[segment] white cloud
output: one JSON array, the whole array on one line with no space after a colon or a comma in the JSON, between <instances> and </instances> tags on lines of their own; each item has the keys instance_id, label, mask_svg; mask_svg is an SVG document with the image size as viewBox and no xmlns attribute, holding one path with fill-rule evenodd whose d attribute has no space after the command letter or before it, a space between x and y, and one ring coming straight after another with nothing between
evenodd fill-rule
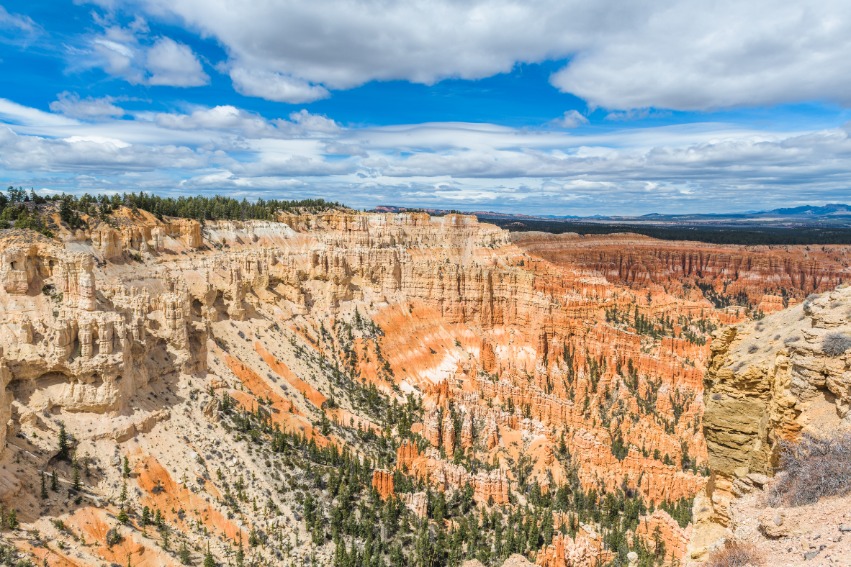
<instances>
[{"instance_id":1,"label":"white cloud","mask_svg":"<svg viewBox=\"0 0 851 567\"><path fill-rule=\"evenodd\" d=\"M148 37L149 30L145 21L138 17L127 27L115 25L106 25L107 20L98 20L105 26L102 32L87 38L88 47L82 50L73 50L70 55L72 67L100 68L110 75L121 78L132 84L144 84L158 86L193 87L209 84L209 78L198 58L189 46L179 43L168 37L158 37L154 40Z\"/></svg>"},{"instance_id":2,"label":"white cloud","mask_svg":"<svg viewBox=\"0 0 851 567\"><path fill-rule=\"evenodd\" d=\"M552 121L553 126L570 129L579 127L588 123L588 119L576 110L569 110L564 113L563 116Z\"/></svg>"},{"instance_id":3,"label":"white cloud","mask_svg":"<svg viewBox=\"0 0 851 567\"><path fill-rule=\"evenodd\" d=\"M146 52L146 66L150 76L148 83L152 85L163 85L181 87L201 86L208 83L209 79L197 57L189 47L166 37L161 37Z\"/></svg>"},{"instance_id":4,"label":"white cloud","mask_svg":"<svg viewBox=\"0 0 851 567\"><path fill-rule=\"evenodd\" d=\"M323 116L310 113L306 110L290 113L289 120L281 119L268 120L261 116L230 105L220 105L212 108L200 107L188 113L144 113L137 115L138 119L151 121L164 128L187 131L206 130L214 131L220 136L230 133L239 135L248 139L317 138L326 138L341 131L341 127L333 120Z\"/></svg>"},{"instance_id":5,"label":"white cloud","mask_svg":"<svg viewBox=\"0 0 851 567\"><path fill-rule=\"evenodd\" d=\"M346 89L374 80L400 79L429 84L448 77L475 79L510 70L517 61L540 61L552 55L567 53L578 47L577 36L569 28L557 29L556 21L570 17L572 6L551 1L549 6L494 0L463 2L419 0L405 3L339 2L333 6L289 0L279 2L234 4L226 0L141 1L129 0L124 5L142 9L152 17L179 18L190 28L217 39L228 50L232 78L237 89L245 94L287 102L302 102L327 96L324 89ZM556 10L558 18L541 18L550 9Z\"/></svg>"},{"instance_id":6,"label":"white cloud","mask_svg":"<svg viewBox=\"0 0 851 567\"><path fill-rule=\"evenodd\" d=\"M230 105L222 105L210 108L200 108L188 114L174 113L160 113L153 115L154 122L166 128L191 130L200 128L218 130L236 130L243 132L261 133L270 129L269 123L263 118Z\"/></svg>"},{"instance_id":7,"label":"white cloud","mask_svg":"<svg viewBox=\"0 0 851 567\"><path fill-rule=\"evenodd\" d=\"M166 170L170 168L191 169L206 167L209 163L209 156L190 148L165 144L154 146L131 145L117 139L92 136L76 136L63 139L53 139L35 136L19 135L10 129L0 126L0 167L20 171L61 171L65 172L96 171L102 175L111 172Z\"/></svg>"},{"instance_id":8,"label":"white cloud","mask_svg":"<svg viewBox=\"0 0 851 567\"><path fill-rule=\"evenodd\" d=\"M261 196L305 195L322 196L362 207L383 203L461 207L466 202L482 208L555 213L617 213L690 210L741 210L808 201L815 203L847 200L847 188L851 183L851 128L843 127L782 132L756 130L714 123L648 128L561 131L545 126L538 130L510 128L491 124L435 123L374 127L342 127L330 118L299 111L284 118L270 119L234 106L197 107L184 112L123 114L85 110L113 99L83 99L63 93L50 113L0 99L0 176L12 182L60 190L83 189L155 190L168 192L231 191Z\"/></svg>"},{"instance_id":9,"label":"white cloud","mask_svg":"<svg viewBox=\"0 0 851 567\"><path fill-rule=\"evenodd\" d=\"M235 67L230 70L230 75L235 89L240 93L247 96L254 96L277 102L296 103L305 103L325 98L330 95L325 88L283 73L242 67Z\"/></svg>"},{"instance_id":10,"label":"white cloud","mask_svg":"<svg viewBox=\"0 0 851 567\"><path fill-rule=\"evenodd\" d=\"M91 46L93 57L91 66L100 67L110 75L121 77L133 84L139 84L144 82L144 70L139 61L141 57L136 39L133 35L120 28L114 27L105 31L104 35L92 39Z\"/></svg>"},{"instance_id":11,"label":"white cloud","mask_svg":"<svg viewBox=\"0 0 851 567\"><path fill-rule=\"evenodd\" d=\"M320 133L332 134L340 132L341 128L335 121L324 116L310 113L305 109L289 114L290 121L308 131Z\"/></svg>"},{"instance_id":12,"label":"white cloud","mask_svg":"<svg viewBox=\"0 0 851 567\"><path fill-rule=\"evenodd\" d=\"M229 0L111 0L107 3L184 25L206 37L215 38L229 53L228 67L237 90L246 94L286 102L304 102L327 96L326 89L347 89L375 80L405 80L428 84L450 77L476 79L511 70L518 63L565 59L569 62L550 79L557 88L585 99L591 106L611 109L660 108L687 110L825 100L849 106L851 100L851 4L844 0L803 3L783 0L719 0L715 2L586 0L414 0L406 2L377 3L370 0L351 0L334 4L285 0L274 2L235 3Z\"/></svg>"},{"instance_id":13,"label":"white cloud","mask_svg":"<svg viewBox=\"0 0 851 567\"><path fill-rule=\"evenodd\" d=\"M807 100L831 100L847 106L851 101L851 64L846 55L851 47L851 4L839 1L826 1L813 5L770 0L746 2L725 1L697 4L690 2L656 3L631 26L603 34L600 41L578 53L571 63L552 77L553 84L562 90L580 96L594 106L623 109L650 107L693 110L749 105L777 104Z\"/></svg>"},{"instance_id":14,"label":"white cloud","mask_svg":"<svg viewBox=\"0 0 851 567\"><path fill-rule=\"evenodd\" d=\"M7 99L0 98L0 121L12 125L33 126L53 130L65 127L76 127L80 123L75 120L22 105L16 103Z\"/></svg>"},{"instance_id":15,"label":"white cloud","mask_svg":"<svg viewBox=\"0 0 851 567\"><path fill-rule=\"evenodd\" d=\"M0 29L15 30L28 34L34 34L38 31L38 27L30 17L23 15L13 14L9 12L0 4Z\"/></svg>"},{"instance_id":16,"label":"white cloud","mask_svg":"<svg viewBox=\"0 0 851 567\"><path fill-rule=\"evenodd\" d=\"M114 104L115 99L111 97L94 98L90 97L82 98L76 93L71 93L66 91L59 94L57 100L50 104L50 109L54 112L62 114L69 117L83 119L98 119L112 117L119 117L124 115L126 111Z\"/></svg>"}]
</instances>

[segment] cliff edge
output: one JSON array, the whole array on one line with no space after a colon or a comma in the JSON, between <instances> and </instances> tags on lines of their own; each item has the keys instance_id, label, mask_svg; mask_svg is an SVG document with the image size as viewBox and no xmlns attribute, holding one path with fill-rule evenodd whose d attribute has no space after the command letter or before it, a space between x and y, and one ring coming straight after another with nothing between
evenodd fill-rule
<instances>
[{"instance_id":1,"label":"cliff edge","mask_svg":"<svg viewBox=\"0 0 851 567\"><path fill-rule=\"evenodd\" d=\"M723 329L715 333L705 379L705 405L704 426L711 476L704 491L694 502L695 526L688 554L689 560L700 561L725 540L745 538L755 516L769 514L771 522L757 519L758 531L767 539L807 535L807 531L819 527L803 508L795 510L796 529L790 528L789 510L768 509L767 499L760 489L769 488L780 464L779 459L784 442L797 442L805 432L816 438L826 438L851 428L851 286L845 285L826 293L809 297L802 304L759 320ZM836 506L832 500L822 506Z\"/></svg>"}]
</instances>

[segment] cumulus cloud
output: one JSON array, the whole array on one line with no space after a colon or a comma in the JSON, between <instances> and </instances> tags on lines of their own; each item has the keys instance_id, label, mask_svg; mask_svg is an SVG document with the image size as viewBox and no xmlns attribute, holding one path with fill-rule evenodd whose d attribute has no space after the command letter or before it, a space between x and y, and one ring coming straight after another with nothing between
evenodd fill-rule
<instances>
[{"instance_id":1,"label":"cumulus cloud","mask_svg":"<svg viewBox=\"0 0 851 567\"><path fill-rule=\"evenodd\" d=\"M576 110L569 110L564 113L563 116L552 121L551 124L558 127L570 129L579 127L588 123L588 119Z\"/></svg>"},{"instance_id":2,"label":"cumulus cloud","mask_svg":"<svg viewBox=\"0 0 851 567\"><path fill-rule=\"evenodd\" d=\"M552 77L552 83L564 92L570 92L597 106L618 109L653 107L686 110L700 110L747 105L779 104L807 100L829 100L845 105L851 104L851 63L845 55L851 47L851 6L842 1L824 1L815 6L771 0L758 0L746 3L723 0L719 2L694 4L690 2L653 3L635 23L617 30L608 30L591 47L579 51L570 63Z\"/></svg>"},{"instance_id":3,"label":"cumulus cloud","mask_svg":"<svg viewBox=\"0 0 851 567\"><path fill-rule=\"evenodd\" d=\"M569 29L558 29L557 20L569 19L572 6L549 1L549 6L491 0L464 2L418 0L404 3L342 2L333 6L289 0L271 3L252 3L236 5L226 0L143 1L127 0L121 4L132 9L141 9L151 17L177 18L190 28L217 39L228 50L230 74L236 89L244 94L285 102L305 102L328 96L327 89L347 89L375 80L405 80L428 84L450 77L476 79L511 70L517 61L539 61L554 55L568 53L579 46L577 35ZM558 17L541 18L548 9L556 10Z\"/></svg>"},{"instance_id":4,"label":"cumulus cloud","mask_svg":"<svg viewBox=\"0 0 851 567\"><path fill-rule=\"evenodd\" d=\"M183 113L156 113L151 116L156 123L166 128L186 130L203 128L208 129L229 131L250 132L256 135L269 130L270 125L265 119L261 117L230 105L220 105L212 108L199 108L187 114Z\"/></svg>"},{"instance_id":5,"label":"cumulus cloud","mask_svg":"<svg viewBox=\"0 0 851 567\"><path fill-rule=\"evenodd\" d=\"M147 82L152 85L163 85L181 87L201 86L208 83L209 79L197 57L189 47L166 37L160 37L146 52L146 67L150 76Z\"/></svg>"},{"instance_id":6,"label":"cumulus cloud","mask_svg":"<svg viewBox=\"0 0 851 567\"><path fill-rule=\"evenodd\" d=\"M164 128L189 131L202 129L215 131L220 135L227 133L237 134L250 139L277 138L323 138L340 132L341 128L335 121L324 116L310 113L305 109L289 114L289 120L283 119L268 120L260 115L229 105L220 105L213 107L199 107L187 113L144 113L137 116L139 119L152 121Z\"/></svg>"},{"instance_id":7,"label":"cumulus cloud","mask_svg":"<svg viewBox=\"0 0 851 567\"><path fill-rule=\"evenodd\" d=\"M309 3L298 0L246 3L219 0L108 0L108 6L142 11L151 17L177 21L206 37L213 37L228 51L230 75L237 90L245 94L285 102L304 102L328 96L327 90L351 88L375 80L404 80L428 84L447 78L478 79L511 70L517 63L567 59L568 63L550 78L554 87L585 99L590 106L610 109L655 108L690 110L822 100L851 105L851 4L842 0L807 3L770 0L701 2L640 0L636 2L567 0L418 0L390 3L356 0L333 3Z\"/></svg>"},{"instance_id":8,"label":"cumulus cloud","mask_svg":"<svg viewBox=\"0 0 851 567\"><path fill-rule=\"evenodd\" d=\"M325 98L330 95L324 87L311 84L307 81L279 72L248 68L238 66L230 69L230 74L235 90L243 95L258 97L277 102L296 103L305 103Z\"/></svg>"},{"instance_id":9,"label":"cumulus cloud","mask_svg":"<svg viewBox=\"0 0 851 567\"><path fill-rule=\"evenodd\" d=\"M132 84L144 84L158 86L193 87L209 84L209 78L197 56L190 47L167 37L148 38L149 30L146 21L137 17L129 26L106 25L102 32L87 38L87 47L81 50L74 50L71 56L74 60L82 55L83 61L74 61L73 66L100 68L110 75L121 78Z\"/></svg>"},{"instance_id":10,"label":"cumulus cloud","mask_svg":"<svg viewBox=\"0 0 851 567\"><path fill-rule=\"evenodd\" d=\"M119 117L124 115L125 111L114 103L117 99L107 96L108 97L94 98L90 97L82 98L76 93L71 93L66 91L59 94L57 100L49 104L52 111L69 117L83 119L99 119L111 117Z\"/></svg>"}]
</instances>

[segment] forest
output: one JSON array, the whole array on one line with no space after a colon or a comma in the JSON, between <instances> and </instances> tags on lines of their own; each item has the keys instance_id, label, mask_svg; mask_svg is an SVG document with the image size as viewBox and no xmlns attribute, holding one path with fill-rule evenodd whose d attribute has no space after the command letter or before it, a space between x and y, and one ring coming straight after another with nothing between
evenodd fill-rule
<instances>
[{"instance_id":1,"label":"forest","mask_svg":"<svg viewBox=\"0 0 851 567\"><path fill-rule=\"evenodd\" d=\"M224 196L167 197L146 193L122 193L91 195L87 193L80 196L67 194L39 195L36 191L10 186L5 193L0 192L0 228L30 229L52 237L51 222L46 213L57 211L61 220L73 229L82 228L87 224L83 217L109 222L112 214L118 207L125 206L134 211L145 210L161 219L166 216L195 219L200 221L229 220L275 220L282 214L297 214L325 212L331 210L350 210L341 204L320 199L282 200L241 200Z\"/></svg>"},{"instance_id":2,"label":"forest","mask_svg":"<svg viewBox=\"0 0 851 567\"><path fill-rule=\"evenodd\" d=\"M613 224L594 223L575 221L504 218L488 218L483 216L479 219L513 232L539 231L556 234L573 233L584 235L599 235L629 232L663 240L694 241L715 244L746 245L806 245L851 244L851 229L837 226L819 226L815 225L788 227L762 226L730 226L694 225L661 226L638 223L632 224L623 223Z\"/></svg>"}]
</instances>

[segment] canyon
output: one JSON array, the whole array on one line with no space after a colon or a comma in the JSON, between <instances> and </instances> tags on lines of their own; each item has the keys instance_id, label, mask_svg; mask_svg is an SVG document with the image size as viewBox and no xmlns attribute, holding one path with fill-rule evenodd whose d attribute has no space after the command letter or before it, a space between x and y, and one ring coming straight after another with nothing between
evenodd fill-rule
<instances>
[{"instance_id":1,"label":"canyon","mask_svg":"<svg viewBox=\"0 0 851 567\"><path fill-rule=\"evenodd\" d=\"M377 565L416 564L414 554L444 545L449 565L468 560L491 565L528 560L545 567L697 563L735 530L735 498L774 472L781 439L793 440L803 431L841 427L849 411L848 356L826 357L817 350L825 333L845 331L848 321L851 246L726 246L656 240L635 235L583 236L508 232L465 215L384 214L334 210L318 214L283 213L275 220L189 220L122 207L105 220L84 216L87 226L73 230L54 215L55 238L24 230L0 231L0 381L0 501L16 518L1 536L20 556L49 565L130 564L140 566L241 562L258 565L335 565L353 561Z\"/></svg>"}]
</instances>

